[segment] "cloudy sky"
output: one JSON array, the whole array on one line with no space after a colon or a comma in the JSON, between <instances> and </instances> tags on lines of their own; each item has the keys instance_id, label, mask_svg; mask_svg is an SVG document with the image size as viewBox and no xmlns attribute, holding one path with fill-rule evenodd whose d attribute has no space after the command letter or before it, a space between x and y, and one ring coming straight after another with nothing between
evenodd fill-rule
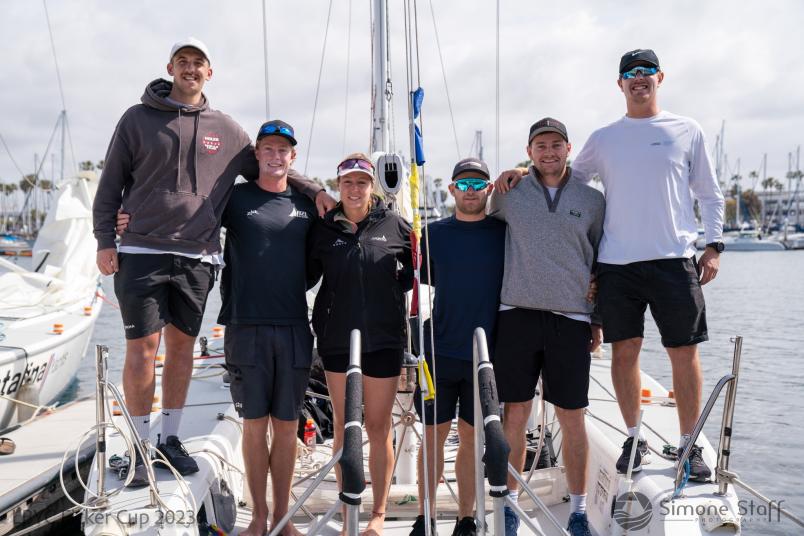
<instances>
[{"instance_id":1,"label":"cloudy sky","mask_svg":"<svg viewBox=\"0 0 804 536\"><path fill-rule=\"evenodd\" d=\"M506 168L523 159L528 125L547 114L566 121L577 153L592 130L622 116L625 104L616 84L618 58L624 51L640 47L654 48L667 75L661 90L661 107L699 120L712 148L723 119L726 123L726 150L733 171L739 157L746 187L750 187L749 171L758 170L764 152L768 154L768 176L785 177L789 153L804 141L804 39L799 25L804 18L804 3L798 0L751 2L679 0L630 2L609 0L548 2L501 0L499 155L495 133L495 2L488 0L432 0L457 132L457 148L450 117L429 0L418 0L421 83L425 89L424 124L428 174L447 177L456 159L469 155L475 131L482 130L486 159L492 168ZM50 0L48 4L76 160L101 160L119 115L139 99L147 82L164 75L171 44L189 34L206 41L211 51L214 76L204 89L213 107L228 113L253 134L266 116L261 0L223 1L152 1ZM329 178L343 153L369 148L370 33L368 0L352 0L351 47L347 47L350 0L333 0L315 128L310 128L329 3L325 0L268 0L270 114L293 123L301 144L296 168L308 167L308 175ZM0 132L18 165L27 174L33 170L35 152L42 156L62 106L43 4L32 0L1 0L4 75L0 90ZM407 154L407 120L402 1L394 0L391 14L397 148ZM4 148L0 147L0 180L17 182L21 175ZM347 57L351 57L349 88L346 84ZM44 172L51 174L50 156Z\"/></svg>"}]
</instances>

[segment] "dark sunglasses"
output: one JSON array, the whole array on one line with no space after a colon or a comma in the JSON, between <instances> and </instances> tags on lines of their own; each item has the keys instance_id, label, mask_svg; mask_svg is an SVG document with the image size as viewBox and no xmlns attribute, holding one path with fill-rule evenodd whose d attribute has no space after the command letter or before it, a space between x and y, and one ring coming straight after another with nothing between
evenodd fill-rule
<instances>
[{"instance_id":1,"label":"dark sunglasses","mask_svg":"<svg viewBox=\"0 0 804 536\"><path fill-rule=\"evenodd\" d=\"M654 67L641 66L637 66L621 74L621 79L632 79L636 78L638 74L642 74L644 76L649 76L654 75L658 72L658 68Z\"/></svg>"},{"instance_id":2,"label":"dark sunglasses","mask_svg":"<svg viewBox=\"0 0 804 536\"><path fill-rule=\"evenodd\" d=\"M470 189L476 192L485 190L489 185L489 181L485 179L481 178L468 177L459 179L454 182L455 185L460 191L465 192Z\"/></svg>"},{"instance_id":3,"label":"dark sunglasses","mask_svg":"<svg viewBox=\"0 0 804 536\"><path fill-rule=\"evenodd\" d=\"M340 163L337 169L338 173L345 171L356 169L361 169L366 171L373 172L374 167L371 162L361 159L347 159Z\"/></svg>"},{"instance_id":4,"label":"dark sunglasses","mask_svg":"<svg viewBox=\"0 0 804 536\"><path fill-rule=\"evenodd\" d=\"M275 125L266 125L261 128L257 136L263 136L272 135L277 133L292 137L295 137L292 129L286 127L282 127Z\"/></svg>"}]
</instances>

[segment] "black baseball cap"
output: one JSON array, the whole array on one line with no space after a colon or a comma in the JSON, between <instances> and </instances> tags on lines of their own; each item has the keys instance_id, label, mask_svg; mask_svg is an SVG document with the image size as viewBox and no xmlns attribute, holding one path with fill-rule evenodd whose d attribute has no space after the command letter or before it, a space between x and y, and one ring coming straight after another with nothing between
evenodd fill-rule
<instances>
[{"instance_id":1,"label":"black baseball cap","mask_svg":"<svg viewBox=\"0 0 804 536\"><path fill-rule=\"evenodd\" d=\"M285 138L294 146L298 143L294 136L294 128L289 124L280 120L271 120L262 124L257 135L257 141L267 136L274 135L280 136Z\"/></svg>"},{"instance_id":2,"label":"black baseball cap","mask_svg":"<svg viewBox=\"0 0 804 536\"><path fill-rule=\"evenodd\" d=\"M619 65L619 73L621 74L631 69L635 64L646 63L660 70L659 59L653 50L649 49L637 49L625 53L621 58Z\"/></svg>"},{"instance_id":3,"label":"black baseball cap","mask_svg":"<svg viewBox=\"0 0 804 536\"><path fill-rule=\"evenodd\" d=\"M488 179L490 179L490 174L486 163L478 158L472 157L471 157L460 160L454 167L451 180L453 180L460 174L466 172L476 172L484 176Z\"/></svg>"},{"instance_id":4,"label":"black baseball cap","mask_svg":"<svg viewBox=\"0 0 804 536\"><path fill-rule=\"evenodd\" d=\"M547 117L538 121L531 126L528 139L528 144L530 144L533 138L538 135L548 132L554 132L560 134L568 143L568 134L565 125L559 121L555 119Z\"/></svg>"}]
</instances>

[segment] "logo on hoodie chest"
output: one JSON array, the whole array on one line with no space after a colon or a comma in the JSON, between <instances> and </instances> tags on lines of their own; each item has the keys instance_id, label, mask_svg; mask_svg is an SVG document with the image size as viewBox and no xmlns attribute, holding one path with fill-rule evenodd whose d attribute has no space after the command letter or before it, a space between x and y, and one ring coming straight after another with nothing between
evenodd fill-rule
<instances>
[{"instance_id":1,"label":"logo on hoodie chest","mask_svg":"<svg viewBox=\"0 0 804 536\"><path fill-rule=\"evenodd\" d=\"M216 154L219 150L221 146L221 142L220 137L216 134L211 132L205 134L202 139L202 144L204 151L208 154Z\"/></svg>"}]
</instances>

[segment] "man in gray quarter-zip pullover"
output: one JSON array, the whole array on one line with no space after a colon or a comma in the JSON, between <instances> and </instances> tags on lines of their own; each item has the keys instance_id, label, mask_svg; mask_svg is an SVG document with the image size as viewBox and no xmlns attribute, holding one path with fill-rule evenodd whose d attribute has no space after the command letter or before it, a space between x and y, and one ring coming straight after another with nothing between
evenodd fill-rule
<instances>
[{"instance_id":1,"label":"man in gray quarter-zip pullover","mask_svg":"<svg viewBox=\"0 0 804 536\"><path fill-rule=\"evenodd\" d=\"M584 409L588 404L590 353L601 341L600 325L591 325L592 304L587 297L598 245L601 239L606 203L601 192L574 179L566 162L571 148L565 126L553 118L544 118L530 128L527 152L533 164L519 187L503 196L492 194L490 214L506 222L505 270L500 300L494 366L500 402L504 402L504 431L511 447L510 462L521 473L525 459L525 430L540 373L542 377L544 399L555 406L564 439L563 452L571 501L570 530L573 535L588 532L585 508L585 481L588 446L584 422ZM506 508L506 534L516 534L518 522L513 510ZM510 476L508 484L515 501L518 496L516 481Z\"/></svg>"},{"instance_id":2,"label":"man in gray quarter-zip pullover","mask_svg":"<svg viewBox=\"0 0 804 536\"><path fill-rule=\"evenodd\" d=\"M221 258L219 235L221 216L238 174L252 180L257 178L258 167L248 135L229 116L210 108L202 89L213 73L207 45L192 37L173 45L166 68L173 81L157 80L148 85L140 103L127 110L114 130L93 208L94 230L98 244L97 263L104 276L114 274L115 292L119 302L127 341L123 378L127 407L141 439L150 437L149 417L154 393L154 358L164 331L166 358L162 379L163 404L162 429L156 446L183 476L198 471L198 467L179 441L179 426L192 371L192 350ZM306 195L332 207L335 202L310 181L296 176L291 182ZM115 221L118 209L131 215L119 252L115 247ZM131 486L147 485L144 461L137 458L134 464L135 477Z\"/></svg>"}]
</instances>

